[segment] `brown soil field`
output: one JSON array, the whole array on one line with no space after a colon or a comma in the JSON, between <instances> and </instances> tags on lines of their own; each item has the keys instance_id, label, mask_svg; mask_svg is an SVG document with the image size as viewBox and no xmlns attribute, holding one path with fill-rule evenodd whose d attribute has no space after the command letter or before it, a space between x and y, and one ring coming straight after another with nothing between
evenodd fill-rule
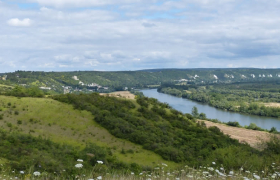
<instances>
[{"instance_id":1,"label":"brown soil field","mask_svg":"<svg viewBox=\"0 0 280 180\"><path fill-rule=\"evenodd\" d=\"M135 95L133 94L128 91L117 91L119 92L107 93L100 93L100 95L104 96L108 95L109 96L122 98L129 99L135 99Z\"/></svg>"},{"instance_id":2,"label":"brown soil field","mask_svg":"<svg viewBox=\"0 0 280 180\"><path fill-rule=\"evenodd\" d=\"M230 126L228 126L224 124L215 123L207 121L204 121L206 125L208 127L215 126L219 128L223 133L229 135L231 138L239 140L240 143L245 142L249 144L252 147L259 149L263 149L262 141L263 142L268 141L270 138L270 134L266 132L253 130L243 128L239 128ZM203 121L204 120L197 120L199 121Z\"/></svg>"}]
</instances>

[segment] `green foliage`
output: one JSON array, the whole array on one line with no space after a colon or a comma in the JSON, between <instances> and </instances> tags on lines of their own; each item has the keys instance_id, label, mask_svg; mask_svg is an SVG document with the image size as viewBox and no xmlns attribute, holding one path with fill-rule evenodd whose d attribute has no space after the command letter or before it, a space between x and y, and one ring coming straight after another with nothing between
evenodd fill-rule
<instances>
[{"instance_id":1,"label":"green foliage","mask_svg":"<svg viewBox=\"0 0 280 180\"><path fill-rule=\"evenodd\" d=\"M47 92L51 94L64 92L64 87L70 87L73 89L79 89L88 92L88 90L96 91L98 87L91 87L79 84L79 81L81 81L86 84L90 84L95 83L109 88L109 90L99 89L99 91L114 91L123 90L125 86L129 89L134 88L155 87L149 85L159 85L167 83L190 84L195 85L200 84L207 85L215 83L230 83L239 82L261 83L270 82L277 83L278 78L274 74L279 74L279 69L241 69L160 69L137 71L102 72L98 71L85 71L63 72L45 72L23 71L18 71L11 73L7 73L7 81L0 81L3 84L8 84L4 86L0 86L0 95L2 89L5 91L10 90L11 87L7 86L12 84L17 85L22 84L28 87L32 86L41 87L50 87L53 89ZM270 92L279 92L279 87L278 89L274 87L255 85L255 87L265 88ZM178 96L183 96L182 92L172 89L172 94ZM265 74L266 78L258 77L258 74ZM252 78L250 74L255 74L257 78ZM73 76L77 76L79 80L73 80ZM187 79L187 82L180 82L181 79ZM218 76L218 80L214 79L214 74ZM273 77L266 77L270 74L273 74ZM233 75L235 78L229 78L229 75ZM244 79L242 75L247 76ZM195 75L200 76L195 78Z\"/></svg>"},{"instance_id":2,"label":"green foliage","mask_svg":"<svg viewBox=\"0 0 280 180\"><path fill-rule=\"evenodd\" d=\"M184 85L164 84L158 88L158 91L161 92L177 96L177 95L172 92L176 91L180 91L183 98L185 98L204 103L206 103L214 107L225 110L250 114L262 116L280 117L280 108L276 107L268 107L263 104L266 103L273 102L280 103L280 96L279 91L275 91L280 85L276 83L263 82L264 83L245 83L223 84L217 84L210 86ZM188 90L189 92L184 91Z\"/></svg>"},{"instance_id":3,"label":"green foliage","mask_svg":"<svg viewBox=\"0 0 280 180\"><path fill-rule=\"evenodd\" d=\"M99 161L103 161L106 168L119 169L123 170L122 167L117 166L120 162L116 160L109 149L103 148L91 143L87 144L86 148L80 149L79 147L75 147L67 145L63 145L59 144L53 142L48 139L44 139L40 137L33 137L29 135L23 135L15 132L11 133L5 132L7 131L0 130L0 150L1 152L0 157L3 157L9 161L7 165L12 169L17 171L24 170L28 170L29 168L34 166L34 171L61 172L66 171L71 178L71 174L76 174L79 172L77 168L75 168L75 164L78 164L77 159L83 159L83 169L90 169ZM136 168L136 167L142 171L142 167L134 163L133 162L131 170ZM126 170L130 169L130 165L127 164L128 168Z\"/></svg>"},{"instance_id":4,"label":"green foliage","mask_svg":"<svg viewBox=\"0 0 280 180\"><path fill-rule=\"evenodd\" d=\"M241 127L239 123L235 121L235 122L230 121L225 124L231 126L236 127Z\"/></svg>"},{"instance_id":5,"label":"green foliage","mask_svg":"<svg viewBox=\"0 0 280 180\"><path fill-rule=\"evenodd\" d=\"M267 148L266 146L266 150L265 152L270 155L273 154L275 154L280 155L280 140L279 136L275 135L272 135L270 138L270 142L269 140L266 144Z\"/></svg>"},{"instance_id":6,"label":"green foliage","mask_svg":"<svg viewBox=\"0 0 280 180\"><path fill-rule=\"evenodd\" d=\"M199 116L198 110L196 106L195 105L192 109L192 116L196 118L200 117Z\"/></svg>"},{"instance_id":7,"label":"green foliage","mask_svg":"<svg viewBox=\"0 0 280 180\"><path fill-rule=\"evenodd\" d=\"M22 86L16 86L16 87L12 89L13 90L7 92L6 95L14 96L19 97L42 97L44 96L44 92L39 89L38 87L34 87L26 88Z\"/></svg>"},{"instance_id":8,"label":"green foliage","mask_svg":"<svg viewBox=\"0 0 280 180\"><path fill-rule=\"evenodd\" d=\"M277 129L274 127L272 127L269 132L272 133L278 133Z\"/></svg>"},{"instance_id":9,"label":"green foliage","mask_svg":"<svg viewBox=\"0 0 280 180\"><path fill-rule=\"evenodd\" d=\"M256 130L263 131L265 130L259 127L254 123L250 123L250 125L245 127L248 129Z\"/></svg>"},{"instance_id":10,"label":"green foliage","mask_svg":"<svg viewBox=\"0 0 280 180\"><path fill-rule=\"evenodd\" d=\"M136 109L136 106L130 101L109 97L100 96L96 94L85 94L75 95L71 94L55 96L54 99L64 102L73 104L75 108L90 111L95 117L95 121L97 122L107 129L110 133L119 138L125 139L141 145L145 148L153 151L160 155L165 159L177 162L185 162L193 166L203 165L203 164L208 162L208 158L211 157L215 159L214 151L218 149L228 148L232 146L237 147L245 151L254 151L247 145L243 145L225 135L216 127L212 127L208 129L202 124L198 124L187 118L192 116L187 114L185 115L173 109L168 109L168 104L160 103L155 99L151 98L138 98L137 101L140 107ZM127 153L124 149L121 153Z\"/></svg>"}]
</instances>

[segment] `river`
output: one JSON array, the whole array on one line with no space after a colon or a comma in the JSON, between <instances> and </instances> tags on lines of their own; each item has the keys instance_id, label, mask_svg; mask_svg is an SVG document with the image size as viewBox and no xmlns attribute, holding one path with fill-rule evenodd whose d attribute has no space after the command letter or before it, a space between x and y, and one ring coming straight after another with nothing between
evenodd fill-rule
<instances>
[{"instance_id":1,"label":"river","mask_svg":"<svg viewBox=\"0 0 280 180\"><path fill-rule=\"evenodd\" d=\"M194 101L173 96L166 94L160 93L155 89L144 89L146 90L141 90L146 97L150 97L158 99L161 102L165 102L175 109L180 111L184 113L191 113L193 107L196 106L198 109L199 113L205 113L207 117L213 119L217 119L222 122L237 121L242 126L249 125L250 123L254 123L258 126L262 128L270 130L273 126L274 127L279 131L280 131L280 120L276 118L266 117L236 113L227 111L220 110L216 108L210 106L206 104L200 103Z\"/></svg>"}]
</instances>

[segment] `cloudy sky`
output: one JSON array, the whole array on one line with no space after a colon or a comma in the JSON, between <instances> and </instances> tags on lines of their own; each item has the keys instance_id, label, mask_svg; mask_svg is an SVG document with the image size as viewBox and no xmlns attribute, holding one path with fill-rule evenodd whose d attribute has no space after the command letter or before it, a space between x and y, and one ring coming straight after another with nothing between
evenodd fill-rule
<instances>
[{"instance_id":1,"label":"cloudy sky","mask_svg":"<svg viewBox=\"0 0 280 180\"><path fill-rule=\"evenodd\" d=\"M174 68L245 67L280 68L280 0L150 0L0 0L0 72L9 72L17 70L63 71L80 70L133 70L157 68Z\"/></svg>"}]
</instances>

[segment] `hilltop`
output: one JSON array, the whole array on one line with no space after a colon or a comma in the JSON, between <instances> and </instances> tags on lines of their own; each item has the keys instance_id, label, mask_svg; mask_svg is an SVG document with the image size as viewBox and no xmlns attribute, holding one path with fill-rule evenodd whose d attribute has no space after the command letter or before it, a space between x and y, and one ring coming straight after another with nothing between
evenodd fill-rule
<instances>
[{"instance_id":1,"label":"hilltop","mask_svg":"<svg viewBox=\"0 0 280 180\"><path fill-rule=\"evenodd\" d=\"M42 90L47 91L52 94L58 93L81 92L91 93L92 92L109 92L123 90L127 90L152 86L170 82L174 83L175 82L185 84L206 84L244 82L257 82L276 81L280 79L280 69L265 69L243 68L235 68L225 69L156 69L136 71L118 71L112 72L90 71L57 72L47 72L25 71L19 71L8 73L1 73L0 84L29 86L36 86L41 88Z\"/></svg>"}]
</instances>

